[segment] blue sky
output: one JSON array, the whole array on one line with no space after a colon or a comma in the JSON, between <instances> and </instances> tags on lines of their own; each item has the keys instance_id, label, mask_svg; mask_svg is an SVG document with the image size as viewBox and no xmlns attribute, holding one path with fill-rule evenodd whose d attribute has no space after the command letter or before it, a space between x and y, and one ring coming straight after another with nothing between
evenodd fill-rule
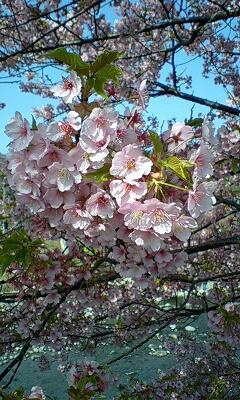
<instances>
[{"instance_id":1,"label":"blue sky","mask_svg":"<svg viewBox=\"0 0 240 400\"><path fill-rule=\"evenodd\" d=\"M9 119L13 117L16 111L20 111L24 117L31 120L32 107L40 107L51 102L36 95L21 92L17 83L12 84L8 83L0 83L1 94L0 101L6 103L6 107L0 111L0 153L7 153L7 146L10 140L4 133L5 126ZM170 97L165 97L161 96L150 100L149 106L148 110L150 114L158 117L160 124L174 117L178 121L182 121L186 118L189 118L191 109L193 103L178 98ZM225 104L227 96L223 88L216 86L211 78L207 79L202 78L201 73L201 64L198 59L191 62L191 72L193 76L193 92L195 95ZM194 118L200 113L206 114L209 110L207 107L196 104L194 108ZM161 82L164 82L164 77L162 73L161 78Z\"/></svg>"},{"instance_id":2,"label":"blue sky","mask_svg":"<svg viewBox=\"0 0 240 400\"><path fill-rule=\"evenodd\" d=\"M17 83L4 83L3 76L6 76L6 73L0 75L0 102L6 103L6 107L0 111L0 153L7 153L7 146L10 141L8 137L4 134L5 126L9 120L13 117L16 111L20 111L25 118L31 120L32 108L41 107L46 104L51 102L51 100L42 98L36 95L21 92ZM193 83L191 92L197 96L205 98L225 104L227 97L225 90L221 87L214 84L213 79L203 79L201 69L201 62L198 58L186 64L191 58L186 56L183 52L179 52L176 59L178 64L184 63L184 65L178 66L177 73L183 72L193 77ZM167 120L174 118L178 121L184 121L185 118L189 119L191 110L193 103L178 98L161 96L150 100L148 111L150 115L157 116L161 125L164 120L167 127ZM198 113L206 114L210 108L196 104L194 108L194 117L197 117ZM109 20L113 23L117 17L112 7L106 6L105 11ZM165 83L164 77L170 72L168 65L160 74L160 82ZM57 70L55 80L59 80L62 74ZM10 82L10 78L5 80ZM61 2L64 4L65 0ZM50 70L51 79L52 74Z\"/></svg>"}]
</instances>

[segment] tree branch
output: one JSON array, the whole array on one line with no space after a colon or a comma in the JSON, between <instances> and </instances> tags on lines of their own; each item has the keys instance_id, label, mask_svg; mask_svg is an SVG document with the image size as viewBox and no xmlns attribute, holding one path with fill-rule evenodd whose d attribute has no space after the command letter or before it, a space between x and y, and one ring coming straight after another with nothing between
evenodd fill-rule
<instances>
[{"instance_id":1,"label":"tree branch","mask_svg":"<svg viewBox=\"0 0 240 400\"><path fill-rule=\"evenodd\" d=\"M161 88L162 90L150 93L150 97L155 97L163 95L168 94L196 103L206 106L210 107L210 108L219 110L229 114L239 116L240 114L240 110L236 108L230 107L223 104L206 99L183 92L167 85L157 82L152 83L156 86Z\"/></svg>"},{"instance_id":2,"label":"tree branch","mask_svg":"<svg viewBox=\"0 0 240 400\"><path fill-rule=\"evenodd\" d=\"M163 21L158 24L145 27L139 30L126 32L126 33L107 35L100 37L93 36L93 37L82 39L76 41L63 43L58 43L51 46L47 46L34 49L34 45L42 38L37 38L34 42L30 44L25 48L20 49L10 54L6 54L2 57L0 57L0 62L6 61L9 58L11 58L21 54L26 54L33 53L35 54L48 51L60 47L81 46L85 44L90 44L98 42L102 42L122 38L137 36L141 35L143 33L148 33L155 30L166 29L167 27L180 26L187 24L199 24L199 27L193 31L194 37L192 36L184 42L180 42L175 46L175 50L185 44L191 44L195 38L194 32L196 33L206 24L215 22L228 20L228 19L240 16L240 9L239 8L227 12L223 11L219 11L214 14L207 14L200 16L194 16L187 18L177 18L170 20ZM49 31L51 33L56 30L66 22L60 24ZM93 7L96 2L97 5L101 1L96 1L84 11ZM46 37L46 34L43 36Z\"/></svg>"}]
</instances>

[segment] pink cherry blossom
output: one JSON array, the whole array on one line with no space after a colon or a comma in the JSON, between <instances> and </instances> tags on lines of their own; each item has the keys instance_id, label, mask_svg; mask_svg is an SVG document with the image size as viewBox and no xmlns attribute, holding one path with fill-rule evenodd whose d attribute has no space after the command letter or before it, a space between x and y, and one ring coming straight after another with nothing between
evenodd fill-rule
<instances>
[{"instance_id":1,"label":"pink cherry blossom","mask_svg":"<svg viewBox=\"0 0 240 400\"><path fill-rule=\"evenodd\" d=\"M70 224L72 225L74 229L83 229L87 227L89 225L92 218L90 214L87 210L84 210L76 204L77 205L69 206L64 206L65 212L63 218L64 223L66 224Z\"/></svg>"},{"instance_id":2,"label":"pink cherry blossom","mask_svg":"<svg viewBox=\"0 0 240 400\"><path fill-rule=\"evenodd\" d=\"M48 172L46 172L46 179L50 184L57 185L58 189L62 192L66 191L71 189L75 182L76 183L80 183L82 179L82 178L81 174L77 171L76 170L74 166L69 163L66 163L62 164L57 162L52 164L49 168Z\"/></svg>"},{"instance_id":3,"label":"pink cherry blossom","mask_svg":"<svg viewBox=\"0 0 240 400\"><path fill-rule=\"evenodd\" d=\"M60 141L65 137L74 134L74 130L70 124L66 122L52 122L48 127L47 132L47 136L52 142L56 142Z\"/></svg>"},{"instance_id":4,"label":"pink cherry blossom","mask_svg":"<svg viewBox=\"0 0 240 400\"><path fill-rule=\"evenodd\" d=\"M207 119L205 119L201 130L203 140L206 142L207 142L212 146L216 145L218 143L218 139L217 135L214 135L214 127L213 122Z\"/></svg>"},{"instance_id":5,"label":"pink cherry blossom","mask_svg":"<svg viewBox=\"0 0 240 400\"><path fill-rule=\"evenodd\" d=\"M106 111L99 108L93 110L89 117L83 122L83 125L81 130L80 141L79 140L80 145L85 152L90 154L93 162L100 162L106 158L109 153L107 147L112 139L113 140L115 136L115 131L116 123L115 119L116 115L111 109L106 109Z\"/></svg>"},{"instance_id":6,"label":"pink cherry blossom","mask_svg":"<svg viewBox=\"0 0 240 400\"><path fill-rule=\"evenodd\" d=\"M202 143L201 144L200 146L197 150L190 158L190 162L194 163L195 167L194 169L194 173L197 177L201 178L205 178L208 175L212 175L213 171L213 168L211 164L213 160L213 156L210 151L210 148L206 145Z\"/></svg>"},{"instance_id":7,"label":"pink cherry blossom","mask_svg":"<svg viewBox=\"0 0 240 400\"><path fill-rule=\"evenodd\" d=\"M32 141L27 150L28 158L30 160L38 160L42 158L47 152L50 145L50 142L46 135L46 133L47 127L43 124L39 124L38 127L38 131L36 131Z\"/></svg>"},{"instance_id":8,"label":"pink cherry blossom","mask_svg":"<svg viewBox=\"0 0 240 400\"><path fill-rule=\"evenodd\" d=\"M29 176L25 175L17 174L14 176L15 186L16 189L19 193L24 194L28 194L32 193L32 195L36 197L40 196L40 183L36 178L34 179Z\"/></svg>"},{"instance_id":9,"label":"pink cherry blossom","mask_svg":"<svg viewBox=\"0 0 240 400\"><path fill-rule=\"evenodd\" d=\"M146 109L144 98L144 94L146 90L147 79L144 79L144 80L139 83L138 83L137 87L137 91L139 98L140 107L144 110Z\"/></svg>"},{"instance_id":10,"label":"pink cherry blossom","mask_svg":"<svg viewBox=\"0 0 240 400\"><path fill-rule=\"evenodd\" d=\"M89 168L98 169L102 167L104 163L105 158L108 154L108 150L105 150L101 152L97 152L94 154L90 154L83 150L79 142L75 147L68 152L68 155L71 162L75 165L77 170L82 173L85 174L87 173Z\"/></svg>"},{"instance_id":11,"label":"pink cherry blossom","mask_svg":"<svg viewBox=\"0 0 240 400\"><path fill-rule=\"evenodd\" d=\"M176 219L173 223L173 232L175 237L184 242L188 240L191 234L191 229L193 229L197 227L197 223L193 218L183 215L180 216L180 217Z\"/></svg>"},{"instance_id":12,"label":"pink cherry blossom","mask_svg":"<svg viewBox=\"0 0 240 400\"><path fill-rule=\"evenodd\" d=\"M105 192L101 190L94 194L87 200L86 205L86 210L93 216L99 216L102 218L108 218L106 217L112 218L116 207L113 201L109 195Z\"/></svg>"},{"instance_id":13,"label":"pink cherry blossom","mask_svg":"<svg viewBox=\"0 0 240 400\"><path fill-rule=\"evenodd\" d=\"M50 226L53 228L57 227L58 226L62 223L63 217L63 209L61 208L54 208L51 207L47 208L41 213L41 216L47 218L48 221Z\"/></svg>"},{"instance_id":14,"label":"pink cherry blossom","mask_svg":"<svg viewBox=\"0 0 240 400\"><path fill-rule=\"evenodd\" d=\"M90 154L93 162L100 162L104 160L108 156L109 152L110 151L106 148L109 144L111 139L110 135L105 136L102 140L98 141L94 140L89 136L87 135L81 134L80 139L80 145L85 152Z\"/></svg>"},{"instance_id":15,"label":"pink cherry blossom","mask_svg":"<svg viewBox=\"0 0 240 400\"><path fill-rule=\"evenodd\" d=\"M7 163L7 167L11 172L11 174L15 174L15 172L24 170L23 165L27 161L26 158L26 152L24 151L18 152L10 152L6 154Z\"/></svg>"},{"instance_id":16,"label":"pink cherry blossom","mask_svg":"<svg viewBox=\"0 0 240 400\"><path fill-rule=\"evenodd\" d=\"M28 207L30 211L34 213L44 211L45 209L45 205L43 201L39 198L32 195L26 194L18 194L17 192L16 197L16 199L20 202L18 203L24 204Z\"/></svg>"},{"instance_id":17,"label":"pink cherry blossom","mask_svg":"<svg viewBox=\"0 0 240 400\"><path fill-rule=\"evenodd\" d=\"M178 152L186 149L187 143L189 140L193 138L194 134L191 127L187 126L183 123L178 122L178 123L173 124L173 125L170 130L167 131L163 133L163 137L164 141L168 144L168 150L171 152Z\"/></svg>"},{"instance_id":18,"label":"pink cherry blossom","mask_svg":"<svg viewBox=\"0 0 240 400\"><path fill-rule=\"evenodd\" d=\"M78 113L74 111L70 111L67 116L67 118L66 122L54 122L50 123L47 129L46 135L51 141L56 142L61 141L64 137L69 136L73 136L76 132L77 129L78 131L81 127L81 119L78 114Z\"/></svg>"},{"instance_id":19,"label":"pink cherry blossom","mask_svg":"<svg viewBox=\"0 0 240 400\"><path fill-rule=\"evenodd\" d=\"M173 257L171 253L165 249L162 249L158 251L154 258L157 263L160 264L171 261Z\"/></svg>"},{"instance_id":20,"label":"pink cherry blossom","mask_svg":"<svg viewBox=\"0 0 240 400\"><path fill-rule=\"evenodd\" d=\"M151 172L152 162L151 160L143 155L142 151L138 145L130 144L121 149L123 150L116 153L112 161L112 165L110 169L110 173L115 176L122 178L129 182L134 181L141 178L143 175L147 175Z\"/></svg>"},{"instance_id":21,"label":"pink cherry blossom","mask_svg":"<svg viewBox=\"0 0 240 400\"><path fill-rule=\"evenodd\" d=\"M205 182L198 184L198 180L194 180L193 190L189 192L188 201L188 210L190 214L193 218L198 218L201 213L209 211L212 209L215 199L213 195L213 191L214 191L216 187L216 183L214 182Z\"/></svg>"},{"instance_id":22,"label":"pink cherry blossom","mask_svg":"<svg viewBox=\"0 0 240 400\"><path fill-rule=\"evenodd\" d=\"M128 125L127 121L123 120L125 121L120 120L117 126L116 131L116 136L114 142L114 146L117 150L121 149L129 144L135 144L138 140L137 135L134 129L128 126Z\"/></svg>"},{"instance_id":23,"label":"pink cherry blossom","mask_svg":"<svg viewBox=\"0 0 240 400\"><path fill-rule=\"evenodd\" d=\"M57 290L52 290L46 297L44 301L44 303L45 305L50 304L56 304L58 303L60 299L60 295L58 294Z\"/></svg>"},{"instance_id":24,"label":"pink cherry blossom","mask_svg":"<svg viewBox=\"0 0 240 400\"><path fill-rule=\"evenodd\" d=\"M143 197L147 192L147 184L144 182L137 182L132 181L131 183L125 182L127 181L116 180L112 180L110 183L110 192L116 199L117 204L120 206L127 203L130 203L134 201Z\"/></svg>"},{"instance_id":25,"label":"pink cherry blossom","mask_svg":"<svg viewBox=\"0 0 240 400\"><path fill-rule=\"evenodd\" d=\"M61 84L53 86L51 90L54 96L59 97L61 97L65 103L72 103L73 99L77 96L81 94L81 89L82 87L81 80L77 75L75 72L71 72L69 76L65 79L63 81Z\"/></svg>"},{"instance_id":26,"label":"pink cherry blossom","mask_svg":"<svg viewBox=\"0 0 240 400\"><path fill-rule=\"evenodd\" d=\"M41 388L42 387L35 386L33 388L32 386L31 392L28 398L28 399L41 400L45 400L46 398L46 397L43 392Z\"/></svg>"},{"instance_id":27,"label":"pink cherry blossom","mask_svg":"<svg viewBox=\"0 0 240 400\"><path fill-rule=\"evenodd\" d=\"M81 129L82 121L81 117L79 115L76 111L70 111L67 115L67 121L72 128L77 131Z\"/></svg>"},{"instance_id":28,"label":"pink cherry blossom","mask_svg":"<svg viewBox=\"0 0 240 400\"><path fill-rule=\"evenodd\" d=\"M43 197L44 201L48 203L52 208L58 208L62 205L64 205L69 206L74 204L75 202L75 198L74 193L70 191L66 191L62 192L57 188L48 188L46 192Z\"/></svg>"},{"instance_id":29,"label":"pink cherry blossom","mask_svg":"<svg viewBox=\"0 0 240 400\"><path fill-rule=\"evenodd\" d=\"M135 202L125 204L118 209L118 213L124 214L124 223L129 229L144 230L142 231L148 230L151 226L149 218L147 218L146 210L146 206L144 206L141 202L137 201L133 201Z\"/></svg>"},{"instance_id":30,"label":"pink cherry blossom","mask_svg":"<svg viewBox=\"0 0 240 400\"><path fill-rule=\"evenodd\" d=\"M31 130L29 124L27 120L23 118L20 112L16 112L14 117L6 126L5 130L5 134L13 139L13 141L11 144L11 149L14 151L20 151L26 149L32 141L34 136L34 131Z\"/></svg>"},{"instance_id":31,"label":"pink cherry blossom","mask_svg":"<svg viewBox=\"0 0 240 400\"><path fill-rule=\"evenodd\" d=\"M114 259L115 260L120 263L124 262L126 258L126 251L124 247L122 246L113 246L111 253L110 252L109 257Z\"/></svg>"},{"instance_id":32,"label":"pink cherry blossom","mask_svg":"<svg viewBox=\"0 0 240 400\"><path fill-rule=\"evenodd\" d=\"M46 152L43 153L43 154L38 161L38 166L42 168L51 166L53 163L60 162L58 163L67 162L68 160L68 153L64 150L52 144L50 144L47 148Z\"/></svg>"},{"instance_id":33,"label":"pink cherry blossom","mask_svg":"<svg viewBox=\"0 0 240 400\"><path fill-rule=\"evenodd\" d=\"M113 140L118 120L118 113L114 110L110 108L106 107L104 109L95 107L87 119L84 120L81 131L82 135L90 136L92 140L97 141L101 141L107 136L111 135L111 140Z\"/></svg>"},{"instance_id":34,"label":"pink cherry blossom","mask_svg":"<svg viewBox=\"0 0 240 400\"><path fill-rule=\"evenodd\" d=\"M159 250L162 246L163 243L161 239L155 232L151 231L144 231L134 230L129 236L138 246L142 246L147 249L149 249L154 252Z\"/></svg>"},{"instance_id":35,"label":"pink cherry blossom","mask_svg":"<svg viewBox=\"0 0 240 400\"><path fill-rule=\"evenodd\" d=\"M188 259L188 256L186 252L182 251L181 251L174 256L172 260L168 262L167 267L167 268L171 269L172 268L175 270L182 267Z\"/></svg>"},{"instance_id":36,"label":"pink cherry blossom","mask_svg":"<svg viewBox=\"0 0 240 400\"><path fill-rule=\"evenodd\" d=\"M167 204L163 203L156 199L149 199L144 202L147 209L147 214L149 219L149 223L155 232L161 234L161 235L168 234L172 231L173 220L177 218L180 213L181 209L174 203Z\"/></svg>"}]
</instances>

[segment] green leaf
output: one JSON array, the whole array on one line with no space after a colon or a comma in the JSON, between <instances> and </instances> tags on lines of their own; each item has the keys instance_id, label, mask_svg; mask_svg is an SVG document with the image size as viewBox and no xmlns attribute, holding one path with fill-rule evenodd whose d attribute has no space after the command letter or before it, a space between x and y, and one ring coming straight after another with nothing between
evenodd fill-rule
<instances>
[{"instance_id":1,"label":"green leaf","mask_svg":"<svg viewBox=\"0 0 240 400\"><path fill-rule=\"evenodd\" d=\"M161 155L164 151L164 144L161 140L160 137L157 132L153 131L150 131L150 137L153 144L155 154L157 155Z\"/></svg>"},{"instance_id":2,"label":"green leaf","mask_svg":"<svg viewBox=\"0 0 240 400\"><path fill-rule=\"evenodd\" d=\"M2 241L2 246L0 250L0 273L3 274L10 265L15 262L22 264L25 266L29 264L31 259L34 252L42 243L40 240L31 240L31 238L27 236L24 230L19 230L18 232L14 232L11 236L5 238L3 242Z\"/></svg>"},{"instance_id":3,"label":"green leaf","mask_svg":"<svg viewBox=\"0 0 240 400\"><path fill-rule=\"evenodd\" d=\"M95 80L93 77L91 77L87 79L85 85L84 90L84 94L85 94L89 95L90 91L94 88Z\"/></svg>"},{"instance_id":4,"label":"green leaf","mask_svg":"<svg viewBox=\"0 0 240 400\"><path fill-rule=\"evenodd\" d=\"M3 400L22 400L26 399L24 392L24 388L23 387L19 387L6 395L3 392L1 387L0 389L0 399Z\"/></svg>"},{"instance_id":5,"label":"green leaf","mask_svg":"<svg viewBox=\"0 0 240 400\"><path fill-rule=\"evenodd\" d=\"M119 79L121 78L122 74L122 70L118 67L114 65L107 65L102 68L96 73L96 79L102 80L106 82L106 81L111 80L115 82L115 83L119 83Z\"/></svg>"},{"instance_id":6,"label":"green leaf","mask_svg":"<svg viewBox=\"0 0 240 400\"><path fill-rule=\"evenodd\" d=\"M188 184L192 184L192 178L191 174L188 170L189 167L190 169L193 165L187 161L179 158L175 156L171 156L160 162L162 163L161 164L170 170L182 180L188 183Z\"/></svg>"},{"instance_id":7,"label":"green leaf","mask_svg":"<svg viewBox=\"0 0 240 400\"><path fill-rule=\"evenodd\" d=\"M117 84L119 84L119 80L122 75L122 72L120 68L114 65L106 65L106 66L102 68L97 72L95 77L94 88L98 94L106 98L106 94L104 88L105 83L110 80L114 81Z\"/></svg>"},{"instance_id":8,"label":"green leaf","mask_svg":"<svg viewBox=\"0 0 240 400\"><path fill-rule=\"evenodd\" d=\"M56 60L63 64L67 65L71 71L72 70L73 70L77 72L79 76L83 75L88 76L90 71L90 64L87 63L83 61L80 55L67 52L65 48L58 48L48 53L48 57Z\"/></svg>"},{"instance_id":9,"label":"green leaf","mask_svg":"<svg viewBox=\"0 0 240 400\"><path fill-rule=\"evenodd\" d=\"M95 171L87 173L87 174L84 175L89 179L93 180L99 183L102 183L108 181L112 177L109 171L111 166L110 164L105 164L103 167Z\"/></svg>"},{"instance_id":10,"label":"green leaf","mask_svg":"<svg viewBox=\"0 0 240 400\"><path fill-rule=\"evenodd\" d=\"M240 161L238 159L234 158L233 160L232 158L232 162L231 169L233 173L233 174L237 174L238 171L240 167Z\"/></svg>"},{"instance_id":11,"label":"green leaf","mask_svg":"<svg viewBox=\"0 0 240 400\"><path fill-rule=\"evenodd\" d=\"M186 125L193 127L201 127L204 121L203 118L197 118L188 120L185 121Z\"/></svg>"},{"instance_id":12,"label":"green leaf","mask_svg":"<svg viewBox=\"0 0 240 400\"><path fill-rule=\"evenodd\" d=\"M98 95L99 95L106 99L108 97L104 89L105 81L97 80L95 80L94 84L94 88Z\"/></svg>"},{"instance_id":13,"label":"green leaf","mask_svg":"<svg viewBox=\"0 0 240 400\"><path fill-rule=\"evenodd\" d=\"M36 131L38 130L37 125L37 123L35 118L32 114L32 123L31 130Z\"/></svg>"},{"instance_id":14,"label":"green leaf","mask_svg":"<svg viewBox=\"0 0 240 400\"><path fill-rule=\"evenodd\" d=\"M118 59L119 59L122 54L122 52L114 51L105 51L105 52L98 56L91 66L90 67L91 72L94 74L101 69L107 65L112 63Z\"/></svg>"}]
</instances>

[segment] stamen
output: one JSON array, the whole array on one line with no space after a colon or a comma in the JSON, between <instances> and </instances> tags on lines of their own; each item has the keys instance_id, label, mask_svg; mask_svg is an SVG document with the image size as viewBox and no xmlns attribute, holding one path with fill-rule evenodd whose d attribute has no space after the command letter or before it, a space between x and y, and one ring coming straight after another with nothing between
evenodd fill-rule
<instances>
[{"instance_id":1,"label":"stamen","mask_svg":"<svg viewBox=\"0 0 240 400\"><path fill-rule=\"evenodd\" d=\"M136 164L134 159L130 160L128 160L127 162L127 166L126 164L128 170L135 168Z\"/></svg>"},{"instance_id":2,"label":"stamen","mask_svg":"<svg viewBox=\"0 0 240 400\"><path fill-rule=\"evenodd\" d=\"M68 90L72 91L71 90L73 89L74 85L72 81L68 79L65 79L62 85L63 89L67 91Z\"/></svg>"}]
</instances>

